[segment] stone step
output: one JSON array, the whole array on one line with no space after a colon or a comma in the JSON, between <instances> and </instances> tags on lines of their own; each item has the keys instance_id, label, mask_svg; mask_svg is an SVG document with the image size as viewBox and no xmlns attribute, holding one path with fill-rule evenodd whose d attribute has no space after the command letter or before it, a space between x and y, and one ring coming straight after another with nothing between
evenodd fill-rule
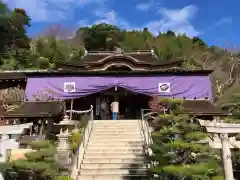
<instances>
[{"instance_id":1,"label":"stone step","mask_svg":"<svg viewBox=\"0 0 240 180\"><path fill-rule=\"evenodd\" d=\"M101 123L97 124L95 123L94 122L93 127L139 127L137 128L142 127L141 123L105 123L99 124Z\"/></svg>"},{"instance_id":2,"label":"stone step","mask_svg":"<svg viewBox=\"0 0 240 180\"><path fill-rule=\"evenodd\" d=\"M111 121L93 121L94 126L96 123L96 125L103 124L107 125L112 124L112 125L117 124L131 124L129 125L134 124L141 124L141 121L120 121L122 120L117 121L113 121L109 120Z\"/></svg>"},{"instance_id":3,"label":"stone step","mask_svg":"<svg viewBox=\"0 0 240 180\"><path fill-rule=\"evenodd\" d=\"M102 129L94 129L96 130L92 131L93 135L95 133L100 134L104 133L109 134L129 134L127 133L132 134L136 134L134 133L138 134L141 134L141 131L137 130L124 130L118 129L112 130L114 129L110 130L108 130L104 129L106 130Z\"/></svg>"},{"instance_id":4,"label":"stone step","mask_svg":"<svg viewBox=\"0 0 240 180\"><path fill-rule=\"evenodd\" d=\"M129 137L127 138L109 138L111 139L103 138L93 138L93 140L90 136L90 142L88 143L97 142L95 141L100 142L116 142L116 144L120 142L127 142L131 144L137 143L141 143L144 141L140 138Z\"/></svg>"},{"instance_id":5,"label":"stone step","mask_svg":"<svg viewBox=\"0 0 240 180\"><path fill-rule=\"evenodd\" d=\"M130 169L128 168L132 169L136 169L140 168L142 169L146 168L146 165L144 164L136 163L138 164L126 163L86 163L88 164L83 164L81 165L81 169Z\"/></svg>"},{"instance_id":6,"label":"stone step","mask_svg":"<svg viewBox=\"0 0 240 180\"><path fill-rule=\"evenodd\" d=\"M115 158L113 159L118 158L122 159L125 158L131 158L144 157L144 154L140 153L139 154L135 153L90 153L86 152L84 155L84 159L93 158L99 159L106 158Z\"/></svg>"},{"instance_id":7,"label":"stone step","mask_svg":"<svg viewBox=\"0 0 240 180\"><path fill-rule=\"evenodd\" d=\"M80 175L145 175L147 174L147 170L145 169L113 169L115 170L111 169L81 169L80 171Z\"/></svg>"},{"instance_id":8,"label":"stone step","mask_svg":"<svg viewBox=\"0 0 240 180\"><path fill-rule=\"evenodd\" d=\"M149 180L149 178L147 176L143 175L138 176L136 175L123 175L125 176L121 175L80 175L78 178L78 180Z\"/></svg>"},{"instance_id":9,"label":"stone step","mask_svg":"<svg viewBox=\"0 0 240 180\"><path fill-rule=\"evenodd\" d=\"M139 144L123 144L125 143L115 144L114 146L111 144L99 143L97 144L88 144L87 149L141 149L143 148L143 144L139 143L141 144L137 143Z\"/></svg>"},{"instance_id":10,"label":"stone step","mask_svg":"<svg viewBox=\"0 0 240 180\"><path fill-rule=\"evenodd\" d=\"M141 127L137 125L132 126L126 125L113 125L115 126L111 125L107 126L103 125L105 126L101 125L93 125L93 129L105 128L106 129L119 129L117 128L122 129L141 129Z\"/></svg>"},{"instance_id":11,"label":"stone step","mask_svg":"<svg viewBox=\"0 0 240 180\"><path fill-rule=\"evenodd\" d=\"M94 123L96 124L93 124L93 127L141 127L142 126L141 123L113 123L115 124L110 123L98 124Z\"/></svg>"},{"instance_id":12,"label":"stone step","mask_svg":"<svg viewBox=\"0 0 240 180\"><path fill-rule=\"evenodd\" d=\"M130 127L126 126L120 127L95 127L94 125L93 130L93 131L100 130L113 131L118 130L119 132L119 130L123 131L127 131L127 132L131 130L132 131L137 132L135 131L140 131L142 130L138 127Z\"/></svg>"},{"instance_id":13,"label":"stone step","mask_svg":"<svg viewBox=\"0 0 240 180\"><path fill-rule=\"evenodd\" d=\"M112 145L107 146L105 145L103 146L89 145L87 146L87 150L127 150L125 149L134 150L139 150L143 149L143 146L139 145L134 146L128 145L110 146Z\"/></svg>"},{"instance_id":14,"label":"stone step","mask_svg":"<svg viewBox=\"0 0 240 180\"><path fill-rule=\"evenodd\" d=\"M126 132L124 131L120 133L117 131L109 131L111 132L107 131L99 131L101 132L97 131L92 131L91 135L104 135L108 136L115 135L140 135L143 133L140 131L130 131Z\"/></svg>"},{"instance_id":15,"label":"stone step","mask_svg":"<svg viewBox=\"0 0 240 180\"><path fill-rule=\"evenodd\" d=\"M90 137L90 141L92 141L97 142L95 141L102 142L107 142L112 141L116 142L121 141L130 141L128 142L137 141L143 141L143 138L139 137L120 137L122 138L118 137L120 138L108 137Z\"/></svg>"},{"instance_id":16,"label":"stone step","mask_svg":"<svg viewBox=\"0 0 240 180\"><path fill-rule=\"evenodd\" d=\"M125 145L134 146L136 145L143 146L143 142L141 141L130 141L114 140L116 141L112 140L104 140L104 139L100 141L93 140L89 141L88 145L93 145L100 146L104 145L105 146L111 145L114 146Z\"/></svg>"},{"instance_id":17,"label":"stone step","mask_svg":"<svg viewBox=\"0 0 240 180\"><path fill-rule=\"evenodd\" d=\"M93 127L96 128L104 128L102 127L109 128L115 128L113 127L118 128L119 127L120 128L124 128L124 127L128 128L132 127L133 128L142 128L141 124L126 124L120 123L122 124L93 124Z\"/></svg>"},{"instance_id":18,"label":"stone step","mask_svg":"<svg viewBox=\"0 0 240 180\"><path fill-rule=\"evenodd\" d=\"M107 134L101 133L95 133L95 132L91 134L90 137L142 137L144 136L140 133L131 134L123 133L117 133L119 132L115 133L111 133Z\"/></svg>"},{"instance_id":19,"label":"stone step","mask_svg":"<svg viewBox=\"0 0 240 180\"><path fill-rule=\"evenodd\" d=\"M100 130L96 130L92 132L91 135L95 135L110 136L127 136L132 135L132 136L136 135L141 136L143 133L140 131L126 131L116 130L106 131Z\"/></svg>"},{"instance_id":20,"label":"stone step","mask_svg":"<svg viewBox=\"0 0 240 180\"><path fill-rule=\"evenodd\" d=\"M142 156L144 155L144 151L121 151L123 152L117 151L107 151L107 150L103 152L104 151L100 151L100 150L96 152L97 151L90 151L89 153L88 149L85 153L85 155L94 155L98 156L96 155L103 156L110 156L110 158L113 154L114 156L117 155L134 155L135 157L138 156Z\"/></svg>"},{"instance_id":21,"label":"stone step","mask_svg":"<svg viewBox=\"0 0 240 180\"><path fill-rule=\"evenodd\" d=\"M115 164L120 163L129 163L136 164L140 163L138 164L143 164L145 160L145 157L141 157L129 158L118 158L120 157L114 158L96 158L90 157L87 159L83 159L83 164L88 163L117 163Z\"/></svg>"},{"instance_id":22,"label":"stone step","mask_svg":"<svg viewBox=\"0 0 240 180\"><path fill-rule=\"evenodd\" d=\"M120 134L114 133L116 134L91 134L91 136L89 137L94 138L123 138L130 137L136 138L140 138L144 137L140 134Z\"/></svg>"},{"instance_id":23,"label":"stone step","mask_svg":"<svg viewBox=\"0 0 240 180\"><path fill-rule=\"evenodd\" d=\"M126 124L133 123L139 123L137 122L142 120L137 120L133 119L135 120L93 120L94 123L99 124L104 124L104 123L108 124L113 123L111 124L122 123L128 123Z\"/></svg>"},{"instance_id":24,"label":"stone step","mask_svg":"<svg viewBox=\"0 0 240 180\"><path fill-rule=\"evenodd\" d=\"M111 122L98 122L94 121L93 125L100 126L100 125L104 125L108 126L109 125L113 126L118 125L139 125L143 124L139 121L132 121L128 122L130 121L124 121L126 122L122 121L116 122L117 121Z\"/></svg>"},{"instance_id":25,"label":"stone step","mask_svg":"<svg viewBox=\"0 0 240 180\"><path fill-rule=\"evenodd\" d=\"M125 148L126 149L90 149L88 148L86 153L125 153L123 154L128 153L142 153L143 155L143 151L144 152L142 148L140 149L141 148L137 149L133 148L129 149Z\"/></svg>"}]
</instances>

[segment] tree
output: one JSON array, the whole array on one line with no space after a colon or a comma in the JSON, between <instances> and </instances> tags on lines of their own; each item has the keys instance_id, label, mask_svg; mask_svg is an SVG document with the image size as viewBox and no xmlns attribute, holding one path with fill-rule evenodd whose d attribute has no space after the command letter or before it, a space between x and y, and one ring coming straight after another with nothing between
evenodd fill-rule
<instances>
[{"instance_id":1,"label":"tree","mask_svg":"<svg viewBox=\"0 0 240 180\"><path fill-rule=\"evenodd\" d=\"M0 9L1 14L0 19L0 29L1 31L0 36L1 40L0 47L0 60L1 60L0 64L2 64L4 68L15 69L19 69L28 67L28 59L29 51L30 45L29 47L30 40L27 35L25 27L30 25L30 19L26 13L25 10L21 9L16 9L13 11L8 10L8 8L1 1L0 3Z\"/></svg>"},{"instance_id":2,"label":"tree","mask_svg":"<svg viewBox=\"0 0 240 180\"><path fill-rule=\"evenodd\" d=\"M32 65L31 63L31 68L42 69L50 69L54 67L57 61L70 61L74 60L75 61L80 60L82 55L84 54L83 47L79 45L78 47L74 46L67 42L63 40L58 40L57 37L49 36L51 37L40 37L31 42L32 50L32 51L29 57L29 58L31 58Z\"/></svg>"},{"instance_id":3,"label":"tree","mask_svg":"<svg viewBox=\"0 0 240 180\"><path fill-rule=\"evenodd\" d=\"M94 25L90 27L84 28L79 29L77 33L78 35L82 30L83 32L85 49L93 51L100 50L114 50L116 46L118 46L119 41L123 38L123 34L121 32L120 28L119 28L116 26L108 24L103 23L101 24Z\"/></svg>"},{"instance_id":4,"label":"tree","mask_svg":"<svg viewBox=\"0 0 240 180\"><path fill-rule=\"evenodd\" d=\"M9 25L10 17L9 18L10 11L6 5L7 4L4 4L1 0L0 3L0 29L1 31L0 36L1 40L0 45L0 53L3 53L10 44L10 40L8 38L9 34L8 36L8 30L10 29Z\"/></svg>"},{"instance_id":5,"label":"tree","mask_svg":"<svg viewBox=\"0 0 240 180\"><path fill-rule=\"evenodd\" d=\"M225 103L221 105L221 108L228 111L230 114L231 112L230 118L231 116L232 122L236 123L240 123L240 94L238 91L237 93L231 94L230 99L229 98L227 103L226 101Z\"/></svg>"},{"instance_id":6,"label":"tree","mask_svg":"<svg viewBox=\"0 0 240 180\"><path fill-rule=\"evenodd\" d=\"M169 30L166 32L167 37L168 36L175 36L175 33L173 31Z\"/></svg>"},{"instance_id":7,"label":"tree","mask_svg":"<svg viewBox=\"0 0 240 180\"><path fill-rule=\"evenodd\" d=\"M226 58L225 59L221 61L220 67L226 72L226 74L222 79L221 77L216 79L215 83L216 87L216 91L218 95L218 97L220 97L224 94L224 90L225 91L239 82L240 75L240 56L237 54L239 53L226 52L225 55Z\"/></svg>"},{"instance_id":8,"label":"tree","mask_svg":"<svg viewBox=\"0 0 240 180\"><path fill-rule=\"evenodd\" d=\"M119 46L126 52L130 52L140 50L145 50L152 49L153 39L154 41L154 36L150 33L146 27L143 31L138 31L134 30L130 31L123 31L124 35L125 33L123 40L119 42Z\"/></svg>"},{"instance_id":9,"label":"tree","mask_svg":"<svg viewBox=\"0 0 240 180\"><path fill-rule=\"evenodd\" d=\"M189 116L183 113L183 108L182 106L183 100L171 99L164 99L154 98L150 103L152 108L159 104L165 107L165 114L163 113L159 114L155 124L159 126L158 130L154 131L152 135L154 144L152 145L153 155L150 159L158 163L153 169L151 169L152 172L158 174L161 178L170 179L205 180L220 179L223 177L218 176L221 172L220 163L212 149L206 144L200 143L200 141L208 137L208 134L202 131L199 124L196 123L193 117L189 117Z\"/></svg>"},{"instance_id":10,"label":"tree","mask_svg":"<svg viewBox=\"0 0 240 180\"><path fill-rule=\"evenodd\" d=\"M26 159L21 159L13 161L11 161L1 167L1 171L4 172L6 178L4 179L13 179L15 178L21 180L35 179L44 180L48 179L49 180L53 180L64 179L64 176L61 176L60 172L60 168L56 160L56 149L54 145L54 144L49 141L45 140L41 141L36 141L32 143L32 149L35 151L25 154Z\"/></svg>"},{"instance_id":11,"label":"tree","mask_svg":"<svg viewBox=\"0 0 240 180\"><path fill-rule=\"evenodd\" d=\"M198 37L193 37L192 39L192 43L195 44L197 44L199 46L207 46L205 42Z\"/></svg>"}]
</instances>

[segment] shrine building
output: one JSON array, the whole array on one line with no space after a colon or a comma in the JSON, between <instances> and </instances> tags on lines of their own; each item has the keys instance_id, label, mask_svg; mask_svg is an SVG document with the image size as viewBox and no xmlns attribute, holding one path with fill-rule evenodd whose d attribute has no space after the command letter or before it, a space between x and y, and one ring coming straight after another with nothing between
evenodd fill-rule
<instances>
[{"instance_id":1,"label":"shrine building","mask_svg":"<svg viewBox=\"0 0 240 180\"><path fill-rule=\"evenodd\" d=\"M119 103L119 119L139 119L141 116L141 109L148 109L148 103L151 97L155 96L171 98L180 98L184 99L184 107L187 113L203 117L205 116L210 117L224 115L222 111L218 109L214 106L214 97L210 74L212 70L188 70L183 68L183 60L179 59L164 61L158 59L152 50L146 50L126 53L119 49L115 51L88 52L80 59L68 61L58 61L55 68L51 70L27 71L5 71L0 73L1 89L5 89L11 87L19 87L25 90L25 95L23 104L18 108L10 112L5 113L4 116L10 118L24 117L27 118L35 118L39 117L46 118L62 115L64 110L68 109L81 110L88 109L92 104L94 108L94 119L100 119L100 101L104 98L108 104L117 99ZM106 118L111 119L111 117Z\"/></svg>"}]
</instances>

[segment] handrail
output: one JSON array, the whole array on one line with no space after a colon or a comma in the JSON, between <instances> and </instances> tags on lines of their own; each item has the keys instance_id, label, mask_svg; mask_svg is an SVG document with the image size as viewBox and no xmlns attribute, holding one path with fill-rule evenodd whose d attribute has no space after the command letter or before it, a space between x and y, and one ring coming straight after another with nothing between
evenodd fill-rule
<instances>
[{"instance_id":1,"label":"handrail","mask_svg":"<svg viewBox=\"0 0 240 180\"><path fill-rule=\"evenodd\" d=\"M144 128L142 123L142 119L141 118L139 125L143 135L144 141L144 146L143 144L144 152L146 155L147 153L147 142L145 133ZM139 122L139 121L138 120L138 122Z\"/></svg>"},{"instance_id":2,"label":"handrail","mask_svg":"<svg viewBox=\"0 0 240 180\"><path fill-rule=\"evenodd\" d=\"M145 115L144 111L150 111L150 109L141 109L141 122L142 130L144 134L145 145L144 149L145 147L145 152L147 155L151 155L149 151L149 147L152 143L151 134L147 120L145 119ZM145 129L144 127L145 125Z\"/></svg>"},{"instance_id":3,"label":"handrail","mask_svg":"<svg viewBox=\"0 0 240 180\"><path fill-rule=\"evenodd\" d=\"M90 138L91 133L93 128L93 118L94 120L93 111L93 107L91 104L91 108L88 110L83 111L69 110L65 111L68 113L72 111L72 113L79 114L81 114L90 113L90 117L87 124L84 126L81 138L80 137L80 142L79 147L78 147L76 156L77 156L76 161L76 165L77 173L80 167L79 166L79 159L80 151L79 149L82 143L84 151L83 153L85 153L86 147L88 142ZM76 180L78 178L78 174L77 176ZM80 164L81 165L82 161ZM75 164L74 162L73 164ZM89 133L86 133L87 132ZM89 136L86 136L87 135Z\"/></svg>"},{"instance_id":4,"label":"handrail","mask_svg":"<svg viewBox=\"0 0 240 180\"><path fill-rule=\"evenodd\" d=\"M151 131L150 133L149 125L146 119L145 120L145 115L144 111L150 111L150 109L141 109L141 117L143 121L141 122L145 122L144 123L146 127L146 130L148 134L147 142L148 146L150 144L152 144Z\"/></svg>"}]
</instances>

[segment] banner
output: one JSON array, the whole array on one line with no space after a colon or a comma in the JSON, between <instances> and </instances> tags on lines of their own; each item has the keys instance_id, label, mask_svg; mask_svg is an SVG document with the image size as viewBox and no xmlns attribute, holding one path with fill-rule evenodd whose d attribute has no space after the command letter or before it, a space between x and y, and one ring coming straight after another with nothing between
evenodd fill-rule
<instances>
[{"instance_id":1,"label":"banner","mask_svg":"<svg viewBox=\"0 0 240 180\"><path fill-rule=\"evenodd\" d=\"M206 99L204 98L212 99L212 87L211 82L209 76L189 76L191 75L183 76L168 76L163 76L129 77L124 76L124 77L95 76L83 77L40 77L28 78L27 82L26 91L25 90L27 100L41 100L40 96L41 97L53 99L62 99L60 100L80 98L91 94L96 93L115 87L119 87L124 88L130 91L137 93L145 94L151 96L159 96L180 98L193 99Z\"/></svg>"}]
</instances>

